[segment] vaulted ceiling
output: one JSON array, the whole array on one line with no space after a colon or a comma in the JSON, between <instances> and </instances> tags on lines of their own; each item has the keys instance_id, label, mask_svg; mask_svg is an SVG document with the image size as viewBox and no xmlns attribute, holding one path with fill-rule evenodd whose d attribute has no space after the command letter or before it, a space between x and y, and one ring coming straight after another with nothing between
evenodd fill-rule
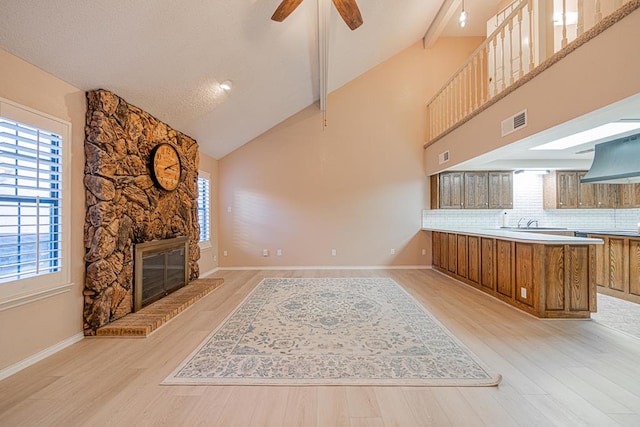
<instances>
[{"instance_id":1,"label":"vaulted ceiling","mask_svg":"<svg viewBox=\"0 0 640 427\"><path fill-rule=\"evenodd\" d=\"M282 24L269 20L281 0L191 0L187 1L153 0L0 0L0 47L83 90L102 88L110 90L176 128L197 139L205 153L220 158L302 109L319 99L317 23L318 0L305 0ZM330 20L328 90L332 91L421 39L442 5L443 0L357 0L365 23L358 29L351 32L332 6ZM225 79L233 82L233 89L226 93L219 85ZM473 1L467 0L468 7L472 8Z\"/></svg>"}]
</instances>

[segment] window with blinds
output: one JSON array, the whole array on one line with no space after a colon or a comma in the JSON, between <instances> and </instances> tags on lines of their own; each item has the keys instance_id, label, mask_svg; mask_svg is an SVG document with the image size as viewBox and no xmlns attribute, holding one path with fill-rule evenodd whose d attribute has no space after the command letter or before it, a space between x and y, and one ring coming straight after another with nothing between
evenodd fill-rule
<instances>
[{"instance_id":1,"label":"window with blinds","mask_svg":"<svg viewBox=\"0 0 640 427\"><path fill-rule=\"evenodd\" d=\"M62 136L14 121L0 117L0 283L60 271L62 266Z\"/></svg>"},{"instance_id":2,"label":"window with blinds","mask_svg":"<svg viewBox=\"0 0 640 427\"><path fill-rule=\"evenodd\" d=\"M200 230L200 242L209 242L210 238L210 180L208 174L200 172L197 183L198 189L198 219Z\"/></svg>"}]
</instances>

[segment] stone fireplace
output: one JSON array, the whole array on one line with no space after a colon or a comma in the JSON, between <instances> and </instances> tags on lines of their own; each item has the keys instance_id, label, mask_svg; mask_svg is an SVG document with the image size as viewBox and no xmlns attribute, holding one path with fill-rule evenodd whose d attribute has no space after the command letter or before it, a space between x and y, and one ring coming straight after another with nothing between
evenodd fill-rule
<instances>
[{"instance_id":1,"label":"stone fireplace","mask_svg":"<svg viewBox=\"0 0 640 427\"><path fill-rule=\"evenodd\" d=\"M177 131L105 89L87 92L88 106L85 133L85 175L84 179L87 209L84 234L86 271L84 295L84 330L86 335L95 335L96 329L132 312L134 308L134 248L137 244L175 238L182 236L187 240L186 262L190 281L199 277L197 261L200 257L197 206L198 145L195 140ZM182 167L178 189L167 191L156 186L150 175L150 155L155 146L166 142L178 151Z\"/></svg>"}]
</instances>

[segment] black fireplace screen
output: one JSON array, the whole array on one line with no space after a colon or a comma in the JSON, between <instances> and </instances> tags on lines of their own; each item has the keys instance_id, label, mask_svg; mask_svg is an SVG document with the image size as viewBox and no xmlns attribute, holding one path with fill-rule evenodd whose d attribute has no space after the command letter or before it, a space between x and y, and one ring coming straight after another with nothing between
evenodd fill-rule
<instances>
[{"instance_id":1,"label":"black fireplace screen","mask_svg":"<svg viewBox=\"0 0 640 427\"><path fill-rule=\"evenodd\" d=\"M141 308L153 302L186 285L188 280L188 240L185 236L166 240L147 242L136 245L135 251L134 312Z\"/></svg>"}]
</instances>

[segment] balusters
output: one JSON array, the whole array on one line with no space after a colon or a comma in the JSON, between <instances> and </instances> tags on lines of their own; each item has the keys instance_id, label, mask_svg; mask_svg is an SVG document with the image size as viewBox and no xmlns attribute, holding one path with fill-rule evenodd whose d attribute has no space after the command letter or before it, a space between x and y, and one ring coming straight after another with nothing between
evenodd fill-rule
<instances>
[{"instance_id":1,"label":"balusters","mask_svg":"<svg viewBox=\"0 0 640 427\"><path fill-rule=\"evenodd\" d=\"M597 23L601 21L602 19L601 2L600 0L596 0L595 3L595 23Z\"/></svg>"},{"instance_id":2,"label":"balusters","mask_svg":"<svg viewBox=\"0 0 640 427\"><path fill-rule=\"evenodd\" d=\"M534 27L535 23L533 11L533 3L531 0L528 5L529 30L529 59L529 72L535 68L534 51Z\"/></svg>"},{"instance_id":3,"label":"balusters","mask_svg":"<svg viewBox=\"0 0 640 427\"><path fill-rule=\"evenodd\" d=\"M505 54L504 56L505 48L505 34L504 27L503 27L500 32L501 54L501 68L502 66L500 77L501 75L501 79L500 92L502 92L505 88Z\"/></svg>"},{"instance_id":4,"label":"balusters","mask_svg":"<svg viewBox=\"0 0 640 427\"><path fill-rule=\"evenodd\" d=\"M524 44L522 28L522 9L520 9L517 16L518 22L518 38L519 42L518 47L519 50L518 55L518 78L521 78L523 75L523 66Z\"/></svg>"},{"instance_id":5,"label":"balusters","mask_svg":"<svg viewBox=\"0 0 640 427\"><path fill-rule=\"evenodd\" d=\"M584 0L577 0L577 15L578 13L577 20L576 34L578 38L584 31Z\"/></svg>"},{"instance_id":6,"label":"balusters","mask_svg":"<svg viewBox=\"0 0 640 427\"><path fill-rule=\"evenodd\" d=\"M508 28L509 28L509 49L508 68L509 82L509 86L514 83L513 82L513 75L514 77L513 64L514 59L513 56L513 21L510 21Z\"/></svg>"}]
</instances>

